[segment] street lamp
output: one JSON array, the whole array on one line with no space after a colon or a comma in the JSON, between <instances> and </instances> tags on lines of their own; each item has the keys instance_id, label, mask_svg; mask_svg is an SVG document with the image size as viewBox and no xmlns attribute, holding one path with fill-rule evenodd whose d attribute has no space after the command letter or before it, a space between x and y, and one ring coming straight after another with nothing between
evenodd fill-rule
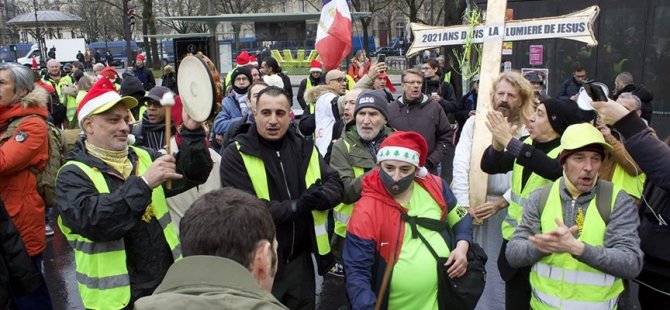
<instances>
[{"instance_id":1,"label":"street lamp","mask_svg":"<svg viewBox=\"0 0 670 310\"><path fill-rule=\"evenodd\" d=\"M35 13L36 31L36 37L38 45L39 52L40 58L40 64L45 61L42 47L42 43L40 37L40 31L38 17L38 13L37 0L33 0L34 8L35 8L34 15Z\"/></svg>"}]
</instances>

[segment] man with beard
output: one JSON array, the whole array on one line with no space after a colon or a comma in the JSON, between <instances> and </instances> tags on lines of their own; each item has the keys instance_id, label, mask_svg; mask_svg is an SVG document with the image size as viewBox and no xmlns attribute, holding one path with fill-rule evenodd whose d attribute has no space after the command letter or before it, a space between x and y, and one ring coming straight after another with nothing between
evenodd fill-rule
<instances>
[{"instance_id":1,"label":"man with beard","mask_svg":"<svg viewBox=\"0 0 670 310\"><path fill-rule=\"evenodd\" d=\"M532 292L529 296L531 309L615 309L624 287L621 279L633 279L642 269L643 256L637 231L639 220L633 199L618 186L603 180L598 180L598 172L603 156L612 149L604 140L602 134L589 123L568 126L561 139L560 163L563 168L563 177L533 192L523 203L523 217L507 246L506 255L511 266L518 268L529 266L531 270L529 280Z\"/></svg>"},{"instance_id":2,"label":"man with beard","mask_svg":"<svg viewBox=\"0 0 670 310\"><path fill-rule=\"evenodd\" d=\"M640 112L641 110L641 117L650 124L653 112L653 106L651 102L654 98L654 94L652 93L642 85L636 87L632 74L628 72L621 72L615 79L615 90L612 99L616 101L622 93L629 92L636 96L640 99L641 105Z\"/></svg>"},{"instance_id":3,"label":"man with beard","mask_svg":"<svg viewBox=\"0 0 670 310\"><path fill-rule=\"evenodd\" d=\"M498 262L499 271L505 283L505 299L507 309L527 309L531 293L528 278L530 268L515 269L511 267L504 255L507 243L521 219L523 205L532 191L559 178L564 172L557 159L561 149L560 137L569 125L582 122L577 104L555 99L550 99L539 105L535 112L526 123L529 137L515 138L517 129L507 121L503 113L496 111L489 111L486 124L493 136L493 144L484 152L481 163L482 171L491 174L500 174L512 171L511 180L511 195L509 200L498 199L497 203L485 204L474 209L474 217L485 220L507 207L507 214L502 224L502 241Z\"/></svg>"},{"instance_id":4,"label":"man with beard","mask_svg":"<svg viewBox=\"0 0 670 310\"><path fill-rule=\"evenodd\" d=\"M231 129L233 124L243 119L246 119L250 112L247 106L248 96L248 89L251 84L252 78L250 70L244 66L234 69L231 75L232 89L229 95L223 99L221 112L216 116L213 128L213 132L219 145L223 143L223 138ZM215 147L215 149L219 149L219 147Z\"/></svg>"},{"instance_id":5,"label":"man with beard","mask_svg":"<svg viewBox=\"0 0 670 310\"><path fill-rule=\"evenodd\" d=\"M433 174L437 174L437 168L439 163L446 158L449 151L453 153L452 134L451 127L443 109L434 99L426 95L422 94L423 74L419 71L413 69L409 69L402 74L401 79L404 92L402 96L389 105L388 121L390 126L397 130L418 132L426 140L428 147L428 154L425 167Z\"/></svg>"},{"instance_id":6,"label":"man with beard","mask_svg":"<svg viewBox=\"0 0 670 310\"><path fill-rule=\"evenodd\" d=\"M319 85L325 84L325 81L322 75L322 66L321 62L317 60L313 60L310 65L310 70L309 68L310 75L306 78L302 80L299 86L297 96L298 101L300 105L303 110L303 114L314 114L314 102L306 102L304 98L305 91Z\"/></svg>"},{"instance_id":7,"label":"man with beard","mask_svg":"<svg viewBox=\"0 0 670 310\"><path fill-rule=\"evenodd\" d=\"M346 233L346 227L353 210L353 204L361 197L361 180L366 173L376 167L376 155L383 140L393 131L391 127L387 126L388 105L383 93L378 90L364 90L357 96L354 112L355 120L346 124L346 130L343 136L334 143L330 164L338 173L343 184L344 188L342 203L335 208L333 215L335 222L335 234L332 241L334 254L341 260L340 252ZM346 96L349 102L349 92Z\"/></svg>"},{"instance_id":8,"label":"man with beard","mask_svg":"<svg viewBox=\"0 0 670 310\"><path fill-rule=\"evenodd\" d=\"M150 68L145 68L145 56L141 54L137 54L136 59L135 66L133 72L135 77L141 81L145 91L149 91L155 87L156 83L152 72Z\"/></svg>"},{"instance_id":9,"label":"man with beard","mask_svg":"<svg viewBox=\"0 0 670 310\"><path fill-rule=\"evenodd\" d=\"M171 108L163 106L160 102L164 94L171 91L166 87L160 86L156 86L146 96L141 99L142 104L146 105L146 110L142 117L141 123L137 124L133 126L131 132L135 137L135 145L158 150L165 147L165 136L166 132L165 121L165 113ZM176 132L173 126L171 131L174 135Z\"/></svg>"},{"instance_id":10,"label":"man with beard","mask_svg":"<svg viewBox=\"0 0 670 310\"><path fill-rule=\"evenodd\" d=\"M463 128L462 134L455 151L452 189L460 205L466 208L479 224L474 227L474 240L482 246L488 256L486 267L487 272L485 289L477 305L483 309L502 309L506 306L502 302L505 297L504 283L499 274L497 260L503 240L501 232L501 224L507 213L506 207L511 199L509 195L511 172L489 175L488 180L486 203L478 206L471 206L469 197L470 193L470 184L469 175L471 163L471 154L476 118L473 113L467 120ZM504 113L508 120L521 128L516 136L519 137L524 130L523 124L532 116L534 98L529 82L518 72L509 71L500 74L494 82L493 86L494 92L491 105L494 110ZM478 219L475 210L479 210L480 214ZM500 210L493 214L492 210Z\"/></svg>"},{"instance_id":11,"label":"man with beard","mask_svg":"<svg viewBox=\"0 0 670 310\"><path fill-rule=\"evenodd\" d=\"M264 201L271 214L277 229L279 266L272 293L281 302L290 309L315 309L315 278L312 254L314 254L319 274L323 274L333 266L334 260L331 253L327 230L327 210L331 209L341 201L342 184L336 172L326 164L314 146L313 142L300 137L290 125L290 107L288 95L281 88L270 86L258 93L257 106L254 113L255 123L242 125L240 132L222 154L221 172L222 186L230 186L254 194Z\"/></svg>"}]
</instances>

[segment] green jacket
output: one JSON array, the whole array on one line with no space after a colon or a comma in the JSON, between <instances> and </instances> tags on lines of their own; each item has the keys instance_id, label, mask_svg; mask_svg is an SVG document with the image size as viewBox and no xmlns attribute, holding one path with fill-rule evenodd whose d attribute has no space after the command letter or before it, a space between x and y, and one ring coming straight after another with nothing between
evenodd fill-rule
<instances>
[{"instance_id":1,"label":"green jacket","mask_svg":"<svg viewBox=\"0 0 670 310\"><path fill-rule=\"evenodd\" d=\"M355 120L346 125L345 132L341 138L337 140L333 146L330 162L331 167L338 172L344 186L344 190L342 202L348 204L358 201L361 195L361 183L362 177L355 178L352 166L362 167L366 172L374 168L377 165L372 156L367 149L362 143L356 129ZM391 134L394 130L386 124L384 128L387 136ZM344 140L349 144L350 148L348 151Z\"/></svg>"},{"instance_id":2,"label":"green jacket","mask_svg":"<svg viewBox=\"0 0 670 310\"><path fill-rule=\"evenodd\" d=\"M266 291L259 286L248 270L238 263L227 258L203 255L186 257L176 262L171 266L162 282L152 295L139 299L135 304L135 310L156 309L288 309L279 302L270 292Z\"/></svg>"}]
</instances>

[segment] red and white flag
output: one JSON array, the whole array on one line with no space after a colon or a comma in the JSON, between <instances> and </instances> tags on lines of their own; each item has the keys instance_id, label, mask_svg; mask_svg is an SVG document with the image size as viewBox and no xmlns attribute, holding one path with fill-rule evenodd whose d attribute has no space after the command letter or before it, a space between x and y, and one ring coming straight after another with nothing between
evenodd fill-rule
<instances>
[{"instance_id":1,"label":"red and white flag","mask_svg":"<svg viewBox=\"0 0 670 310\"><path fill-rule=\"evenodd\" d=\"M317 32L316 43L316 48L325 67L326 71L338 69L341 62L351 51L352 45L352 20L348 5L346 0L324 0Z\"/></svg>"}]
</instances>

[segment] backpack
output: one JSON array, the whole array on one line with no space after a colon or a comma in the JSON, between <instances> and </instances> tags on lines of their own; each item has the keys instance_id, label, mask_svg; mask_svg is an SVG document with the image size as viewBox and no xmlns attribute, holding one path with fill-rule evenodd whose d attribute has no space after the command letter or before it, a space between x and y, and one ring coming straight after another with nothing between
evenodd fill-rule
<instances>
[{"instance_id":1,"label":"backpack","mask_svg":"<svg viewBox=\"0 0 670 310\"><path fill-rule=\"evenodd\" d=\"M64 155L63 148L64 142L61 130L45 120L48 132L48 154L49 156L47 164L41 172L34 167L29 168L32 173L36 175L37 181L37 191L43 199L47 207L56 207L55 183L58 172L64 160ZM0 143L12 137L14 133L22 121L30 117L37 117L43 119L38 115L32 114L11 120L6 131L0 138Z\"/></svg>"}]
</instances>

